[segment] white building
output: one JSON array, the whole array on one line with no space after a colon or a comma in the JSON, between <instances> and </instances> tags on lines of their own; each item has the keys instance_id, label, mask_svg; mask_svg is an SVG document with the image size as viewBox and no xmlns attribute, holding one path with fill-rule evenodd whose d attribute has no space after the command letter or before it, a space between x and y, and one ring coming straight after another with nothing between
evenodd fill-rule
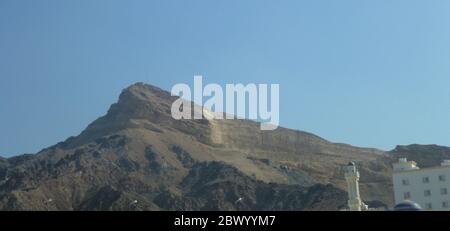
<instances>
[{"instance_id":1,"label":"white building","mask_svg":"<svg viewBox=\"0 0 450 231\"><path fill-rule=\"evenodd\" d=\"M417 203L425 210L439 210L437 211L445 210L450 211L450 161L446 160L439 166L424 169L420 169L414 161L409 161L405 158L401 158L398 163L393 164L393 180L395 199L396 204L406 201L413 201Z\"/></svg>"}]
</instances>

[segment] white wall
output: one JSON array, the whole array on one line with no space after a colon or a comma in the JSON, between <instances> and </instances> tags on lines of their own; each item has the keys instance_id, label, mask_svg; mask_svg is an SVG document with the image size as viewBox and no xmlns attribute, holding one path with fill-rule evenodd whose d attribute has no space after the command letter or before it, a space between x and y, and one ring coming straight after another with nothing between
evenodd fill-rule
<instances>
[{"instance_id":1,"label":"white wall","mask_svg":"<svg viewBox=\"0 0 450 231\"><path fill-rule=\"evenodd\" d=\"M409 192L411 196L410 200L417 203L425 210L427 210L427 204L431 203L432 207L432 210L445 210L450 211L450 166L442 166L426 169L403 171L395 172L393 176L395 199L396 204L405 201L404 196L404 192ZM441 188L447 188L447 195L441 195ZM431 196L425 196L425 190L431 190ZM439 178L440 174L445 176L445 181L440 181ZM429 178L429 183L424 183L423 180L424 176ZM402 179L409 181L409 185L403 185ZM443 202L447 202L448 208L443 207Z\"/></svg>"}]
</instances>

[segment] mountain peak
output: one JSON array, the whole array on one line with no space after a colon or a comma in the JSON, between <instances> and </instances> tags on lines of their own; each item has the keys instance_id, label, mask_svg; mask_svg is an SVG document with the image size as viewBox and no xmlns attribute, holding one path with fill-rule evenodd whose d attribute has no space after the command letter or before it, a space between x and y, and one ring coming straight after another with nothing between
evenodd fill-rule
<instances>
[{"instance_id":1,"label":"mountain peak","mask_svg":"<svg viewBox=\"0 0 450 231\"><path fill-rule=\"evenodd\" d=\"M176 120L172 118L171 111L172 104L179 96L172 96L169 92L157 87L140 82L132 85L124 89L121 93L117 102L111 105L107 113L93 122L77 137L73 140L76 140L75 144L85 143L107 135L131 128L136 128L154 130L166 129L175 130L184 133L201 140L201 142L210 143L208 120Z\"/></svg>"},{"instance_id":2,"label":"mountain peak","mask_svg":"<svg viewBox=\"0 0 450 231\"><path fill-rule=\"evenodd\" d=\"M131 85L123 90L119 98L119 103L121 99L125 99L129 96L132 96L137 98L138 99L146 101L158 98L158 99L162 99L166 100L171 97L169 92L155 86L151 85L142 82L138 82L132 85Z\"/></svg>"}]
</instances>

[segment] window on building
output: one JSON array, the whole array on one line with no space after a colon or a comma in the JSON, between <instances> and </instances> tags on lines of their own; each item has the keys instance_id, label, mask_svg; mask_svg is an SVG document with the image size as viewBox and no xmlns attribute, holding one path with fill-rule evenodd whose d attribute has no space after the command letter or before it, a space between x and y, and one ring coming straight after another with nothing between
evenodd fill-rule
<instances>
[{"instance_id":1,"label":"window on building","mask_svg":"<svg viewBox=\"0 0 450 231\"><path fill-rule=\"evenodd\" d=\"M423 177L423 183L429 183L429 177Z\"/></svg>"},{"instance_id":2,"label":"window on building","mask_svg":"<svg viewBox=\"0 0 450 231\"><path fill-rule=\"evenodd\" d=\"M425 206L426 209L428 210L432 209L432 203L426 203Z\"/></svg>"},{"instance_id":3,"label":"window on building","mask_svg":"<svg viewBox=\"0 0 450 231\"><path fill-rule=\"evenodd\" d=\"M404 195L404 199L406 200L411 198L411 196L410 192L405 192Z\"/></svg>"},{"instance_id":4,"label":"window on building","mask_svg":"<svg viewBox=\"0 0 450 231\"><path fill-rule=\"evenodd\" d=\"M448 193L447 188L441 188L440 193L441 191L441 195L447 195Z\"/></svg>"},{"instance_id":5,"label":"window on building","mask_svg":"<svg viewBox=\"0 0 450 231\"><path fill-rule=\"evenodd\" d=\"M439 181L445 181L446 180L445 175L439 175Z\"/></svg>"},{"instance_id":6,"label":"window on building","mask_svg":"<svg viewBox=\"0 0 450 231\"><path fill-rule=\"evenodd\" d=\"M424 192L424 196L431 196L431 190L425 190Z\"/></svg>"},{"instance_id":7,"label":"window on building","mask_svg":"<svg viewBox=\"0 0 450 231\"><path fill-rule=\"evenodd\" d=\"M442 201L442 208L449 208L449 202L448 201L444 201L443 203Z\"/></svg>"},{"instance_id":8,"label":"window on building","mask_svg":"<svg viewBox=\"0 0 450 231\"><path fill-rule=\"evenodd\" d=\"M407 179L403 179L402 181L402 185L409 185L409 180Z\"/></svg>"}]
</instances>

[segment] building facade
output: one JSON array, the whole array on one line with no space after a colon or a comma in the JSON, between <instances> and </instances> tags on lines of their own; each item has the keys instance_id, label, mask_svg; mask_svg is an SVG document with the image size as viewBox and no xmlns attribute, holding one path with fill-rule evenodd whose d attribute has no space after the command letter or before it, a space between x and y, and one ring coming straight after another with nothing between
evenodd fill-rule
<instances>
[{"instance_id":1,"label":"building facade","mask_svg":"<svg viewBox=\"0 0 450 231\"><path fill-rule=\"evenodd\" d=\"M405 158L401 158L398 163L393 164L393 182L395 199L395 203L398 204L405 201L413 201L417 203L425 210L450 211L450 161L448 160L444 161L440 166L422 169L418 167L414 161L409 161Z\"/></svg>"}]
</instances>

